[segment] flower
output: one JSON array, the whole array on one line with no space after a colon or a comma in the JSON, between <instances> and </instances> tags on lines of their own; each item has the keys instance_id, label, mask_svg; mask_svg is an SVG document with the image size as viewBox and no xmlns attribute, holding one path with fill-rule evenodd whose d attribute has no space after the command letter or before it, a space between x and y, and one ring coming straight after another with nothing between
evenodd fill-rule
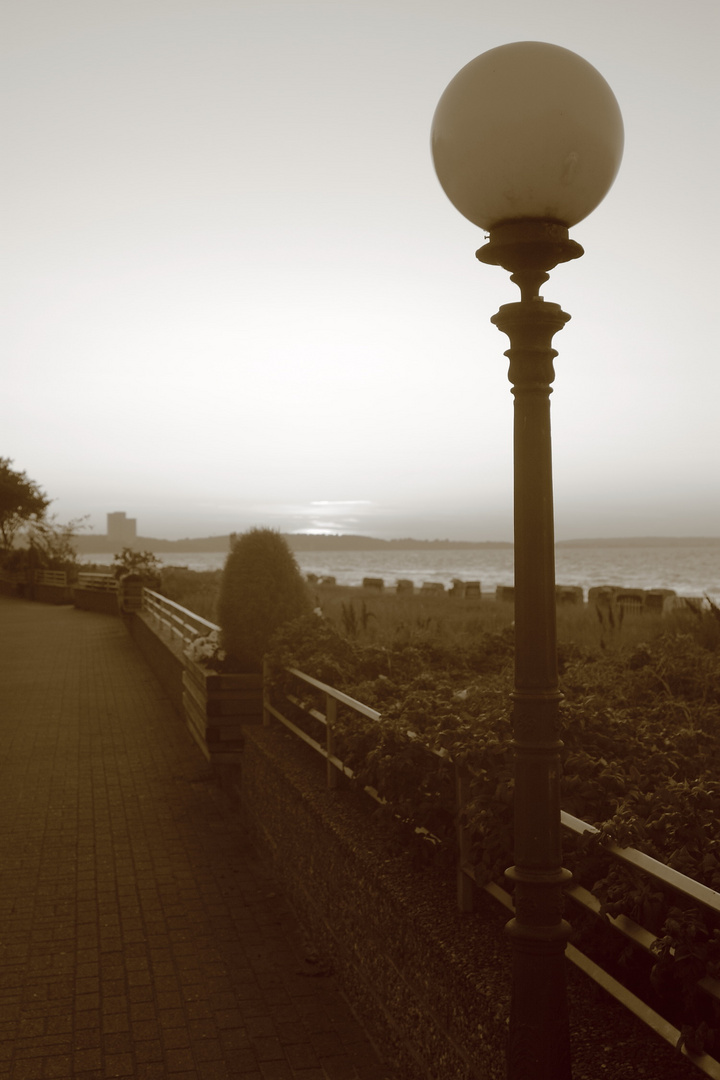
<instances>
[{"instance_id":1,"label":"flower","mask_svg":"<svg viewBox=\"0 0 720 1080\"><path fill-rule=\"evenodd\" d=\"M211 633L195 638L192 642L184 651L186 656L192 661L206 667L221 666L228 656L225 651L220 645L219 631L212 631Z\"/></svg>"}]
</instances>

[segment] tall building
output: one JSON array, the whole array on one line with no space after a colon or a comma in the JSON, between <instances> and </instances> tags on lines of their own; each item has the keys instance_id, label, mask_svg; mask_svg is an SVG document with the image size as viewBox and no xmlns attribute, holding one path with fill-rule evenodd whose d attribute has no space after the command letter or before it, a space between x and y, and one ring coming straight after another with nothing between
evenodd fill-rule
<instances>
[{"instance_id":1,"label":"tall building","mask_svg":"<svg viewBox=\"0 0 720 1080\"><path fill-rule=\"evenodd\" d=\"M121 546L132 546L136 540L137 534L137 523L136 519L127 518L125 512L114 512L107 514L107 536L110 541Z\"/></svg>"}]
</instances>

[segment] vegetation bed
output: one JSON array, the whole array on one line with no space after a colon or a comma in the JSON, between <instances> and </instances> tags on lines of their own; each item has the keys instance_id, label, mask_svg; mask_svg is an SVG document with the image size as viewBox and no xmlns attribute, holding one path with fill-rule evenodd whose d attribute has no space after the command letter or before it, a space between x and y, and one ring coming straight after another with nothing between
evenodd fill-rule
<instances>
[{"instance_id":1,"label":"vegetation bed","mask_svg":"<svg viewBox=\"0 0 720 1080\"><path fill-rule=\"evenodd\" d=\"M720 1051L720 1017L716 1000L698 989L698 978L720 976L720 926L711 914L608 858L605 844L634 847L720 892L720 612L717 607L627 618L611 606L567 605L558 610L559 662L564 699L561 736L564 742L562 809L600 829L598 835L567 836L564 858L576 881L600 898L604 915L627 915L658 938L651 954L624 942L601 921L572 906L573 942L680 1029L688 1051ZM408 851L417 865L430 865L448 875L455 862L454 778L448 762L463 763L472 778L464 820L470 831L476 881L503 884L503 872L512 862L513 757L510 708L513 650L512 605L483 598L466 599L314 585L310 592L317 613L290 624L275 637L272 655L272 693L298 692L297 682L291 689L285 669L291 665L348 694L382 714L379 723L339 709L335 753L356 772L359 786L371 785L387 803L386 812L398 850ZM198 596L181 595L190 571L163 573L163 592L185 606L198 611ZM206 574L204 617L214 619L216 583ZM307 704L323 712L323 698L306 685L300 692ZM292 717L318 739L323 733L298 709Z\"/></svg>"},{"instance_id":2,"label":"vegetation bed","mask_svg":"<svg viewBox=\"0 0 720 1080\"><path fill-rule=\"evenodd\" d=\"M720 927L711 915L608 859L604 845L610 842L639 849L713 889L720 890L720 611L712 606L703 613L691 611L645 626L655 632L646 641L603 649L565 643L559 648L563 690L562 737L564 742L563 809L599 828L598 836L568 837L564 860L578 882L600 897L604 914L625 914L659 938L650 957L632 945L620 944L601 922L571 911L576 943L679 1028L688 1050L714 1052L720 1047L720 1023L715 999L698 989L697 979L720 974ZM416 860L450 868L455 863L451 760L463 763L471 773L470 800L464 811L472 836L476 881L502 883L504 869L512 863L513 765L509 705L512 680L513 628L448 639L426 632L383 639L367 633L373 620L347 625L315 614L291 624L277 636L272 658L273 693L290 691L286 667L296 667L379 711L379 723L339 710L335 752L356 772L360 786L371 785L387 802L399 845L413 850ZM323 703L308 686L301 693L322 712ZM421 823L434 839L414 829Z\"/></svg>"}]
</instances>

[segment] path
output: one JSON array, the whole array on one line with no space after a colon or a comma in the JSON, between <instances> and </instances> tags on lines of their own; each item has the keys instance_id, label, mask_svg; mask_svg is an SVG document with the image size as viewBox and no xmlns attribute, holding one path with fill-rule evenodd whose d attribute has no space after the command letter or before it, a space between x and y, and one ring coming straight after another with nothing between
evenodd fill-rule
<instances>
[{"instance_id":1,"label":"path","mask_svg":"<svg viewBox=\"0 0 720 1080\"><path fill-rule=\"evenodd\" d=\"M78 1080L117 1077L217 1080L381 1080L386 1075L330 976L308 977L301 931L271 875L244 836L238 820L225 814L207 765L118 618L0 597L0 1078Z\"/></svg>"}]
</instances>

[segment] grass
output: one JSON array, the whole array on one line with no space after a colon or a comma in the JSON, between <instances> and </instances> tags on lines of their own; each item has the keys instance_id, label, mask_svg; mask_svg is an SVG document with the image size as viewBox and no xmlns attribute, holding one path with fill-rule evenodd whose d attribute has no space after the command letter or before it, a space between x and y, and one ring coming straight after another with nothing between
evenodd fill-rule
<instances>
[{"instance_id":1,"label":"grass","mask_svg":"<svg viewBox=\"0 0 720 1080\"><path fill-rule=\"evenodd\" d=\"M311 585L310 590L314 605L347 636L362 641L384 645L393 643L434 640L463 645L476 641L486 633L496 633L511 625L514 618L514 604L496 600L493 596L463 599L444 593L427 595L417 591L411 595L347 586ZM624 613L619 609L598 609L588 605L560 604L557 609L558 641L608 651L649 641L668 629L692 629L693 615L681 612L668 616L651 613ZM216 605L222 571L194 571L180 567L165 567L162 572L162 592L169 598L210 621L217 621Z\"/></svg>"},{"instance_id":2,"label":"grass","mask_svg":"<svg viewBox=\"0 0 720 1080\"><path fill-rule=\"evenodd\" d=\"M195 614L212 622L216 622L216 608L222 570L202 571L194 571L184 567L169 567L163 567L161 574L161 591L163 595L184 607Z\"/></svg>"},{"instance_id":3,"label":"grass","mask_svg":"<svg viewBox=\"0 0 720 1080\"><path fill-rule=\"evenodd\" d=\"M445 594L400 596L361 588L329 587L315 588L316 606L348 636L364 641L387 645L395 641L438 640L447 643L470 644L486 633L496 633L511 625L514 619L514 605L491 597L462 599ZM616 608L609 619L607 609L600 613L593 605L560 604L557 609L557 636L560 643L574 643L588 648L610 650L651 640L667 628L667 619L656 613L624 613Z\"/></svg>"}]
</instances>

